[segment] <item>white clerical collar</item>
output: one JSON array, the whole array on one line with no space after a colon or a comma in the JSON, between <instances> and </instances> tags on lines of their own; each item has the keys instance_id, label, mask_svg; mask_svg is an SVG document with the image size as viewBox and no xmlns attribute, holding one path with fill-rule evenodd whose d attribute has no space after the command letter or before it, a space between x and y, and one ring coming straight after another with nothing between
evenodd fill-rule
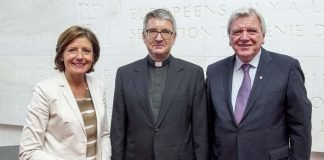
<instances>
[{"instance_id":1,"label":"white clerical collar","mask_svg":"<svg viewBox=\"0 0 324 160\"><path fill-rule=\"evenodd\" d=\"M157 62L153 60L150 56L147 56L147 59L149 63L150 64L155 67L159 67L157 68L162 67L168 64L169 64L171 57L171 55L169 55L166 59L161 62Z\"/></svg>"}]
</instances>

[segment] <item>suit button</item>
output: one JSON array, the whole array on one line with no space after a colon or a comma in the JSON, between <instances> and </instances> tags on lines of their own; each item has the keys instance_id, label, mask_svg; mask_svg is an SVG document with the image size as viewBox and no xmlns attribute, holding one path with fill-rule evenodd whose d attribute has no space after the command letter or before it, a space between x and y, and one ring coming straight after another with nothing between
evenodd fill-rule
<instances>
[{"instance_id":1,"label":"suit button","mask_svg":"<svg viewBox=\"0 0 324 160\"><path fill-rule=\"evenodd\" d=\"M159 128L155 128L155 132L159 132Z\"/></svg>"}]
</instances>

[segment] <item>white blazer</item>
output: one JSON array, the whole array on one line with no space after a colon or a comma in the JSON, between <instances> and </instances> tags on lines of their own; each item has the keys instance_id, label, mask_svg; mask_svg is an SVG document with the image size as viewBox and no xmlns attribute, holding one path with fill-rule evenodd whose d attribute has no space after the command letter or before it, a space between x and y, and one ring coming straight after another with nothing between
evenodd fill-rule
<instances>
[{"instance_id":1,"label":"white blazer","mask_svg":"<svg viewBox=\"0 0 324 160\"><path fill-rule=\"evenodd\" d=\"M26 120L26 124L23 130L19 153L19 160L85 160L86 156L87 138L83 119L71 89L68 83L64 73L59 73L59 75L36 84L33 93L32 99L28 109ZM108 121L106 99L104 89L103 82L88 75L87 74L86 79L90 91L97 117L97 160L110 160L111 150L109 125Z\"/></svg>"}]
</instances>

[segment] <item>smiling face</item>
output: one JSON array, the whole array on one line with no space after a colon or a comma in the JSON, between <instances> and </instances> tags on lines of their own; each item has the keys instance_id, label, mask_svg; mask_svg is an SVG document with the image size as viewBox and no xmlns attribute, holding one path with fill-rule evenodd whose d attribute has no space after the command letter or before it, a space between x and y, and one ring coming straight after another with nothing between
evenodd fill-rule
<instances>
[{"instance_id":1,"label":"smiling face","mask_svg":"<svg viewBox=\"0 0 324 160\"><path fill-rule=\"evenodd\" d=\"M85 37L80 37L75 39L69 44L68 45L64 51L62 59L63 63L64 61L65 70L65 74L68 76L83 76L86 74L93 64L94 60L93 48L91 42Z\"/></svg>"},{"instance_id":2,"label":"smiling face","mask_svg":"<svg viewBox=\"0 0 324 160\"><path fill-rule=\"evenodd\" d=\"M261 25L258 17L254 14L251 14L253 15L239 17L232 22L230 26L230 31L229 35L230 39L230 45L233 49L238 57L245 63L249 63L257 54L261 48L263 43L264 43L264 36L261 29Z\"/></svg>"},{"instance_id":3,"label":"smiling face","mask_svg":"<svg viewBox=\"0 0 324 160\"><path fill-rule=\"evenodd\" d=\"M173 30L173 26L171 22L167 20L161 20L154 18L150 18L147 23L146 27L146 31L144 31L142 36L143 36L144 43L145 43L151 58L156 61L162 61L167 58L170 53L171 49L174 44L176 37L176 35ZM172 35L169 37L164 36L160 33L159 33L154 37L149 36L150 32L149 34L147 31L160 32L165 32L163 33L169 32L167 31L172 32Z\"/></svg>"}]
</instances>

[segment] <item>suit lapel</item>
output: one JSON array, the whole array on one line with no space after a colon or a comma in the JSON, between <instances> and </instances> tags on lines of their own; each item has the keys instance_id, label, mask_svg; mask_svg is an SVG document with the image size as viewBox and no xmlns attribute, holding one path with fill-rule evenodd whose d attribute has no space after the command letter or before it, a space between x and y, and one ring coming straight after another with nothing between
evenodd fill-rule
<instances>
[{"instance_id":1,"label":"suit lapel","mask_svg":"<svg viewBox=\"0 0 324 160\"><path fill-rule=\"evenodd\" d=\"M235 56L234 54L231 58L230 57L226 63L226 67L224 71L223 72L223 81L225 89L224 90L225 100L227 105L228 111L231 115L232 117L233 123L237 124L235 118L233 110L233 105L235 105L236 104L232 104L232 88L233 74L235 58Z\"/></svg>"},{"instance_id":2,"label":"suit lapel","mask_svg":"<svg viewBox=\"0 0 324 160\"><path fill-rule=\"evenodd\" d=\"M244 120L244 118L253 107L256 100L258 96L261 92L263 88L267 82L268 77L270 77L271 66L270 66L272 59L270 55L267 51L262 48L261 54L257 70L252 88L247 104L242 120Z\"/></svg>"},{"instance_id":3,"label":"suit lapel","mask_svg":"<svg viewBox=\"0 0 324 160\"><path fill-rule=\"evenodd\" d=\"M134 83L138 97L140 104L141 102L141 107L142 107L149 120L153 125L154 123L152 110L149 103L148 92L148 78L149 76L147 62L146 58L142 59L144 60L141 60L139 65L135 68L134 69L135 74L134 77Z\"/></svg>"},{"instance_id":4,"label":"suit lapel","mask_svg":"<svg viewBox=\"0 0 324 160\"><path fill-rule=\"evenodd\" d=\"M160 110L156 124L156 126L159 126L162 122L167 112L171 105L171 103L183 79L184 74L183 70L184 68L177 63L177 59L171 57L166 80L165 87L163 94L161 107Z\"/></svg>"},{"instance_id":5,"label":"suit lapel","mask_svg":"<svg viewBox=\"0 0 324 160\"><path fill-rule=\"evenodd\" d=\"M85 135L86 133L84 125L83 119L78 106L74 97L71 89L68 83L64 73L60 73L60 76L58 77L59 81L59 85L62 92L67 102L71 108L75 116L79 121L82 129Z\"/></svg>"}]
</instances>

